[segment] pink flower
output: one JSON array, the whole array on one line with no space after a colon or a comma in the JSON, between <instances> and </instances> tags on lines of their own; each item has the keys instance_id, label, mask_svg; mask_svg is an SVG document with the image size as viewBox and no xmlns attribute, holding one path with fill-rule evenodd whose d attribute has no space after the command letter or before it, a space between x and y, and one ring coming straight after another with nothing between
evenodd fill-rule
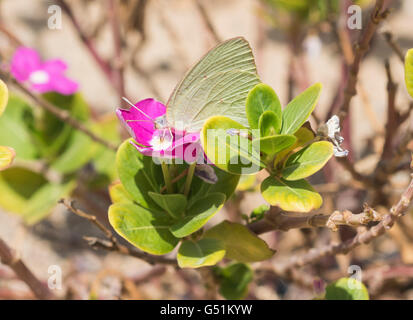
<instances>
[{"instance_id":1,"label":"pink flower","mask_svg":"<svg viewBox=\"0 0 413 320\"><path fill-rule=\"evenodd\" d=\"M166 106L159 102L153 99L147 99L139 101L128 110L118 108L116 112L118 117L135 141L131 142L142 155L163 158L177 158L182 159L188 162L193 162L195 161L203 163L204 155L200 142L200 133L190 133L172 128L167 127L165 119Z\"/></svg>"},{"instance_id":2,"label":"pink flower","mask_svg":"<svg viewBox=\"0 0 413 320\"><path fill-rule=\"evenodd\" d=\"M78 84L63 75L67 67L66 63L59 59L49 60L42 62L38 53L32 49L24 47L19 47L14 54L11 63L11 72L18 82L22 83L28 81L31 85L31 89L38 92L43 93L53 91L65 95L69 95L75 93L78 89Z\"/></svg>"}]
</instances>

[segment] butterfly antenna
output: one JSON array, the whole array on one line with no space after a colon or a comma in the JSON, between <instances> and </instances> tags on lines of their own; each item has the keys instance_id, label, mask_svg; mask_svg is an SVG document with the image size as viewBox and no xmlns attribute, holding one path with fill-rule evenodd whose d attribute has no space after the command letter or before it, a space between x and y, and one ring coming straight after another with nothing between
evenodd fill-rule
<instances>
[{"instance_id":1,"label":"butterfly antenna","mask_svg":"<svg viewBox=\"0 0 413 320\"><path fill-rule=\"evenodd\" d=\"M140 112L145 116L148 118L153 121L153 119L144 112L137 107L132 103L125 97L122 97L122 99L126 102L132 107L139 111Z\"/></svg>"}]
</instances>

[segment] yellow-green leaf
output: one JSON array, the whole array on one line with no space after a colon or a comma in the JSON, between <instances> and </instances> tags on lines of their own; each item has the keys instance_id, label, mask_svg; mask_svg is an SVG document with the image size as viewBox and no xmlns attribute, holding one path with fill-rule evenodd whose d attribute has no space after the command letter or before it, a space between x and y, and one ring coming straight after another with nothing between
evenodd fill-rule
<instances>
[{"instance_id":1,"label":"yellow-green leaf","mask_svg":"<svg viewBox=\"0 0 413 320\"><path fill-rule=\"evenodd\" d=\"M0 146L0 170L3 170L9 167L11 164L15 156L15 152L14 149L8 147L2 146Z\"/></svg>"},{"instance_id":2,"label":"yellow-green leaf","mask_svg":"<svg viewBox=\"0 0 413 320\"><path fill-rule=\"evenodd\" d=\"M321 83L317 83L312 86L308 88L303 92L296 97L287 105L283 111L282 116L282 125L281 134L294 134L305 122L314 109L319 97L322 87Z\"/></svg>"},{"instance_id":3,"label":"yellow-green leaf","mask_svg":"<svg viewBox=\"0 0 413 320\"><path fill-rule=\"evenodd\" d=\"M160 212L148 209L132 203L115 203L109 207L109 221L113 228L124 238L135 246L144 251L153 254L160 255L165 254L173 250L180 240L174 237L169 230L169 228L172 222L170 217L164 212Z\"/></svg>"},{"instance_id":4,"label":"yellow-green leaf","mask_svg":"<svg viewBox=\"0 0 413 320\"><path fill-rule=\"evenodd\" d=\"M133 200L129 193L126 190L120 182L112 183L109 187L109 193L112 203L125 202L132 202Z\"/></svg>"},{"instance_id":5,"label":"yellow-green leaf","mask_svg":"<svg viewBox=\"0 0 413 320\"><path fill-rule=\"evenodd\" d=\"M265 200L270 204L274 206L277 206L286 211L299 212L307 212L319 208L322 204L322 199L321 197L306 180L287 181L271 175L270 177L266 178L261 185L261 192Z\"/></svg>"},{"instance_id":6,"label":"yellow-green leaf","mask_svg":"<svg viewBox=\"0 0 413 320\"><path fill-rule=\"evenodd\" d=\"M259 120L262 114L267 111L272 111L275 115L274 121L273 125L276 131L274 134L277 134L281 128L281 116L282 118L281 104L278 97L272 88L266 84L260 83L255 86L248 94L246 102L246 113L249 125L253 129L259 129Z\"/></svg>"},{"instance_id":7,"label":"yellow-green leaf","mask_svg":"<svg viewBox=\"0 0 413 320\"><path fill-rule=\"evenodd\" d=\"M413 97L413 49L409 49L406 54L405 59L405 81L407 90L411 97Z\"/></svg>"},{"instance_id":8,"label":"yellow-green leaf","mask_svg":"<svg viewBox=\"0 0 413 320\"><path fill-rule=\"evenodd\" d=\"M174 219L182 218L187 205L187 201L186 197L182 194L161 194L152 192L148 192L149 196L163 209Z\"/></svg>"},{"instance_id":9,"label":"yellow-green leaf","mask_svg":"<svg viewBox=\"0 0 413 320\"><path fill-rule=\"evenodd\" d=\"M333 154L333 147L331 143L326 141L320 141L312 144L291 155L287 160L284 168L282 171L282 175L284 179L289 180L299 180L307 177L313 174L321 169L327 162Z\"/></svg>"},{"instance_id":10,"label":"yellow-green leaf","mask_svg":"<svg viewBox=\"0 0 413 320\"><path fill-rule=\"evenodd\" d=\"M251 262L262 261L270 258L275 252L269 248L265 241L255 235L247 228L241 224L225 221L206 231L203 238L207 238L216 239L222 241L224 244L226 252L226 258L236 260L242 262Z\"/></svg>"},{"instance_id":11,"label":"yellow-green leaf","mask_svg":"<svg viewBox=\"0 0 413 320\"><path fill-rule=\"evenodd\" d=\"M369 300L369 294L364 284L356 279L352 278L342 278L330 284L326 288L325 300Z\"/></svg>"},{"instance_id":12,"label":"yellow-green leaf","mask_svg":"<svg viewBox=\"0 0 413 320\"><path fill-rule=\"evenodd\" d=\"M223 245L221 241L213 239L202 239L196 242L188 240L187 241L183 241L179 249L177 256L178 265L182 268L197 268L206 266L210 266L214 265L224 258L225 254L225 250Z\"/></svg>"},{"instance_id":13,"label":"yellow-green leaf","mask_svg":"<svg viewBox=\"0 0 413 320\"><path fill-rule=\"evenodd\" d=\"M8 99L8 90L6 85L0 78L0 116L1 116L5 109L7 105Z\"/></svg>"},{"instance_id":14,"label":"yellow-green leaf","mask_svg":"<svg viewBox=\"0 0 413 320\"><path fill-rule=\"evenodd\" d=\"M252 174L261 170L266 165L260 161L260 156L256 149L252 147L252 143L248 137L249 134L247 129L236 121L224 116L215 116L208 119L203 126L201 133L201 141L205 152L211 162L221 169L228 172L238 174Z\"/></svg>"},{"instance_id":15,"label":"yellow-green leaf","mask_svg":"<svg viewBox=\"0 0 413 320\"><path fill-rule=\"evenodd\" d=\"M275 135L279 133L281 129L281 113L280 115L276 115L273 111L269 110L268 110L261 114L261 115L259 119L258 126L261 138L262 137Z\"/></svg>"},{"instance_id":16,"label":"yellow-green leaf","mask_svg":"<svg viewBox=\"0 0 413 320\"><path fill-rule=\"evenodd\" d=\"M268 136L253 140L253 147L269 155L273 155L291 146L295 143L296 139L295 135L276 135L272 136Z\"/></svg>"},{"instance_id":17,"label":"yellow-green leaf","mask_svg":"<svg viewBox=\"0 0 413 320\"><path fill-rule=\"evenodd\" d=\"M195 202L188 208L184 218L179 221L171 226L171 231L174 236L181 238L189 235L193 233L198 230L206 224L208 220L214 216L222 207L224 203L226 198L224 194L220 193L211 193L206 196L200 199Z\"/></svg>"}]
</instances>

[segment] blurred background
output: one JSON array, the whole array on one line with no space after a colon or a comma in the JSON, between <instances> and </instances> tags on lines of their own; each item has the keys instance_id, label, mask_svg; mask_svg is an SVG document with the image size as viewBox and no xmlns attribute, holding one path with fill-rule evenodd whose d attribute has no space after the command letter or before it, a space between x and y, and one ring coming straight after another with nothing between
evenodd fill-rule
<instances>
[{"instance_id":1,"label":"blurred background","mask_svg":"<svg viewBox=\"0 0 413 320\"><path fill-rule=\"evenodd\" d=\"M323 84L322 96L311 120L314 129L337 109L343 84L343 69L352 58L351 48L366 25L375 1L354 1L362 9L362 30L347 29L348 7L353 1L315 0L113 0L96 1L91 0L51 1L1 0L0 5L0 51L3 65L9 62L17 46L22 45L37 49L44 59L61 58L69 64L67 75L79 83L81 92L88 106L91 120L113 119L115 109L121 106L121 95L135 102L152 96L165 104L169 96L188 68L220 41L239 36L245 37L252 46L261 80L274 88L284 106L297 94L316 81ZM61 298L138 299L203 299L206 293L199 273L193 270L177 271L171 267L149 265L137 259L91 249L81 237L100 235L91 224L64 210L62 206L48 206L44 216L30 224L15 210L10 210L0 196L0 237L10 244L40 279L47 281L49 266L56 265L62 268L63 288L54 293ZM411 105L404 83L403 63L385 38L391 34L403 53L413 46L413 1L387 1L393 12L381 25L361 66L357 94L352 102L349 130L344 136L350 142L351 159L361 173L370 174L375 167L383 145L387 106L387 80L384 62L388 58L394 80L399 86L396 100L400 112L407 112ZM373 298L413 299L413 220L410 215L403 226L397 226L388 234L367 246L361 246L348 255L328 258L304 270L304 276L329 282L348 275L347 268L350 264L360 265L365 273L365 281ZM262 236L277 253L271 261L253 265L257 270L249 287L248 299L312 299L316 290L306 281L292 281L266 271L279 259L353 234L354 230L344 229L335 234L328 230L296 230L269 233ZM364 202L372 199L367 190L356 184L349 184L350 175L334 161L314 181L326 204L319 212L331 212L337 209L359 210ZM93 193L78 181L92 172L89 160L71 174L77 181L69 194L90 211L105 221L105 209L110 204L104 184ZM240 214L247 214L264 201L255 189L253 180L245 183L216 219L242 220ZM8 268L0 264L0 298L33 298L32 293ZM390 204L399 196L409 178L409 171L402 170L393 176L386 195ZM47 11L54 5L61 7L61 28L50 29L47 22L56 11ZM389 276L381 268L403 266L403 277ZM102 63L114 70L110 78ZM402 128L411 126L410 116ZM380 270L382 278L373 278ZM0 183L0 194L5 186ZM19 94L14 88L9 91Z\"/></svg>"}]
</instances>

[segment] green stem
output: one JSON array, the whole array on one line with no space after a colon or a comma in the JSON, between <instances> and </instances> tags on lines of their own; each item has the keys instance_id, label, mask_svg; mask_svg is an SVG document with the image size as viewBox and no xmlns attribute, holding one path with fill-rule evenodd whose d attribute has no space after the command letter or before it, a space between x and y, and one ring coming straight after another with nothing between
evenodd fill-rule
<instances>
[{"instance_id":1,"label":"green stem","mask_svg":"<svg viewBox=\"0 0 413 320\"><path fill-rule=\"evenodd\" d=\"M186 180L185 182L184 191L184 195L186 196L189 194L190 188L192 181L196 166L196 161L189 166L189 167Z\"/></svg>"},{"instance_id":2,"label":"green stem","mask_svg":"<svg viewBox=\"0 0 413 320\"><path fill-rule=\"evenodd\" d=\"M161 166L165 182L167 191L168 193L172 193L174 192L173 187L171 180L171 179L168 166L163 160L161 163Z\"/></svg>"}]
</instances>

